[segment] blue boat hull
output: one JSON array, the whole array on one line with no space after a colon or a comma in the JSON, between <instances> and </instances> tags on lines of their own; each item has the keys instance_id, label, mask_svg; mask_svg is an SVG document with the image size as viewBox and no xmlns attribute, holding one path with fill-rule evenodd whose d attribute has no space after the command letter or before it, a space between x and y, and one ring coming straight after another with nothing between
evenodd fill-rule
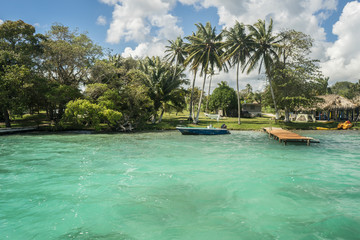
<instances>
[{"instance_id":1,"label":"blue boat hull","mask_svg":"<svg viewBox=\"0 0 360 240\"><path fill-rule=\"evenodd\" d=\"M208 128L202 128L184 127L176 127L176 129L180 131L183 135L217 135L230 134L230 132L226 129Z\"/></svg>"}]
</instances>

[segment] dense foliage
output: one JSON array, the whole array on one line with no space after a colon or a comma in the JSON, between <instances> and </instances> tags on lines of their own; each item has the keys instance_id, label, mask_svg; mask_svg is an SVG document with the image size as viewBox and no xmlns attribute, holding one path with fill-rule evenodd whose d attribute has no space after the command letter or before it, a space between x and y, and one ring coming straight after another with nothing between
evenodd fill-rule
<instances>
[{"instance_id":1,"label":"dense foliage","mask_svg":"<svg viewBox=\"0 0 360 240\"><path fill-rule=\"evenodd\" d=\"M284 110L286 115L300 106L305 107L315 101L317 95L333 93L352 98L360 95L360 83L340 82L328 88L329 79L323 76L315 60L308 58L312 44L311 37L294 30L288 30L276 35L272 30L272 21L267 25L264 20L259 20L251 26L236 22L234 26L219 33L209 22L204 25L200 23L196 24L197 30L188 37L169 40L164 59L157 56L142 59L124 58L119 55L111 55L104 57L103 49L94 43L86 34L71 31L68 27L55 23L45 35L37 34L34 27L20 20L18 21L6 21L0 25L0 120L5 121L7 127L11 127L11 119L19 114L46 112L47 119L59 127L88 127L98 129L106 127L112 130L127 130L141 127L145 124L160 123L165 112L180 112L189 108L189 119L198 124L200 111L213 111L222 110L225 115L232 116L238 115L238 124L240 124L241 102L258 102L274 108ZM268 81L264 92L253 92L249 83L244 90L239 89L239 71L250 73L254 70L265 73ZM227 70L234 67L236 71L236 91L225 82L221 82L214 92L210 93L212 76ZM186 68L194 74L190 88L185 89L189 82L184 73ZM195 86L197 76L204 77L200 88ZM205 86L208 81L208 95L205 97ZM206 99L206 106L202 103Z\"/></svg>"},{"instance_id":2,"label":"dense foliage","mask_svg":"<svg viewBox=\"0 0 360 240\"><path fill-rule=\"evenodd\" d=\"M222 110L224 116L236 116L237 112L237 97L236 93L234 89L228 86L227 82L222 81L222 82L218 84L218 88L214 89L213 93L209 102L209 109L213 111L218 110Z\"/></svg>"}]
</instances>

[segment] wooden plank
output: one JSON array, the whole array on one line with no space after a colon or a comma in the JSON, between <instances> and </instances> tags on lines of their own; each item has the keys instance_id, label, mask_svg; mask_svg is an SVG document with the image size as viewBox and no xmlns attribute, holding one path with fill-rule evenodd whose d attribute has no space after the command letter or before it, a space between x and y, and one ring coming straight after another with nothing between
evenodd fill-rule
<instances>
[{"instance_id":1,"label":"wooden plank","mask_svg":"<svg viewBox=\"0 0 360 240\"><path fill-rule=\"evenodd\" d=\"M305 137L293 132L279 128L264 128L264 132L265 130L269 135L269 139L271 136L275 139L279 140L279 143L284 142L284 145L286 145L288 141L297 141L306 142L309 147L311 141L312 142L320 142L318 141L314 141L314 139L310 137Z\"/></svg>"}]
</instances>

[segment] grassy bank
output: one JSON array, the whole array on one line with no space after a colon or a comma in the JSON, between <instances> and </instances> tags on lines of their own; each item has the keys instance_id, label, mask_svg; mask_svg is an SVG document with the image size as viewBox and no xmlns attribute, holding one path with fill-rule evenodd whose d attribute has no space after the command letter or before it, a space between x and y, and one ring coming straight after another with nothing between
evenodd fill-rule
<instances>
[{"instance_id":1,"label":"grassy bank","mask_svg":"<svg viewBox=\"0 0 360 240\"><path fill-rule=\"evenodd\" d=\"M269 117L245 118L241 118L241 123L239 126L237 118L221 118L218 123L217 120L207 118L202 114L200 114L200 121L198 125L193 124L187 120L189 114L183 113L177 115L173 114L165 114L162 122L157 124L150 124L145 127L149 130L166 130L175 129L178 125L195 127L196 126L201 127L205 127L211 124L215 127L221 127L221 125L225 123L228 129L233 130L260 130L265 127L278 127L291 130L300 129L305 130L309 130L316 129L316 127L335 128L339 122L320 122L310 123L296 122L286 123L281 120L275 120ZM359 124L355 126L354 125L353 129L360 129L360 124Z\"/></svg>"},{"instance_id":2,"label":"grassy bank","mask_svg":"<svg viewBox=\"0 0 360 240\"><path fill-rule=\"evenodd\" d=\"M260 130L265 127L278 127L291 130L299 129L306 130L316 129L316 127L335 128L339 122L322 122L308 123L296 122L286 123L281 120L277 121L269 117L245 118L241 118L241 124L237 124L237 118L223 118L218 121L216 120L207 118L204 114L200 114L200 122L196 125L188 121L188 112L176 114L173 113L169 114L165 114L161 123L152 124L150 123L146 124L143 128L137 130L174 130L178 126L192 126L205 127L211 124L215 127L221 127L222 124L226 124L229 130ZM26 115L16 118L12 123L12 127L19 127L40 126L44 130L54 130L54 126L46 119L46 115L42 113L38 115ZM352 129L360 130L360 123L355 125ZM100 131L107 131L107 127L103 125ZM74 130L73 126L69 125L66 130ZM4 127L4 123L0 123L0 127ZM92 130L88 128L84 128L82 129Z\"/></svg>"}]
</instances>

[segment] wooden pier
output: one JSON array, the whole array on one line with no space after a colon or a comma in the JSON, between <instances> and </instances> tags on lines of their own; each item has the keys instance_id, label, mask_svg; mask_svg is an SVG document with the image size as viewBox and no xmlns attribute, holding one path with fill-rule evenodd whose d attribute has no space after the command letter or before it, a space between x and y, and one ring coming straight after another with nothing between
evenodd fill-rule
<instances>
[{"instance_id":1,"label":"wooden pier","mask_svg":"<svg viewBox=\"0 0 360 240\"><path fill-rule=\"evenodd\" d=\"M286 146L287 142L306 142L308 146L309 146L311 142L314 143L319 143L319 141L314 139L310 137L305 137L287 130L285 130L281 128L264 128L263 130L269 134L269 138L271 138L271 137L277 140L279 140L280 144L282 141Z\"/></svg>"},{"instance_id":2,"label":"wooden pier","mask_svg":"<svg viewBox=\"0 0 360 240\"><path fill-rule=\"evenodd\" d=\"M0 135L5 135L17 133L21 133L25 132L34 131L38 129L37 127L25 127L21 128L0 128Z\"/></svg>"}]
</instances>

